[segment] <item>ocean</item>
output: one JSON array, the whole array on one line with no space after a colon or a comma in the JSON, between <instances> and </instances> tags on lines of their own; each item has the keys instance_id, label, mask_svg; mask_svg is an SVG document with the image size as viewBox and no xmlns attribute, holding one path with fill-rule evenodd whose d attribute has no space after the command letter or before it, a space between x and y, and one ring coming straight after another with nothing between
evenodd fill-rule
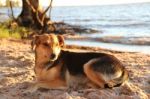
<instances>
[{"instance_id":1,"label":"ocean","mask_svg":"<svg viewBox=\"0 0 150 99\"><path fill-rule=\"evenodd\" d=\"M52 19L56 21L63 21L67 23L72 24L80 25L86 27L95 29L99 30L103 32L103 35L107 35L116 36L116 35L120 36L141 37L141 36L145 37L146 36L150 37L150 3L142 3L140 4L133 4L117 5L113 5L95 6L91 6L73 7L59 7L53 8L52 13Z\"/></svg>"},{"instance_id":2,"label":"ocean","mask_svg":"<svg viewBox=\"0 0 150 99\"><path fill-rule=\"evenodd\" d=\"M82 33L81 35L95 38L108 37L106 36L113 37L117 37L115 36L129 38L129 37L134 39L138 38L144 38L143 40L149 41L150 43L149 37L150 39L150 3L140 3L138 4L129 4L115 5L111 5L91 6L66 6L62 7L62 6L57 7L53 7L52 10L51 17L53 21L62 21L70 24L83 26L84 27L95 29L101 31L102 31L102 33L98 33L90 34ZM134 45L139 47L135 48L134 47L132 51L135 52L141 52L141 50L136 51L133 50L139 49L145 49L144 54L145 52L150 54L150 46L148 45ZM8 14L9 13L8 8L0 8L0 13L4 13ZM21 11L21 9L19 8L15 8L14 10L15 16L18 16ZM129 47L131 47L132 49L132 45L128 45L122 44L121 46L126 46L126 52ZM108 49L114 49L115 47L110 43L106 43L107 45L112 46L112 47ZM83 41L79 44L82 45L86 45L84 44L89 42L88 41ZM95 46L105 47L104 45L102 46L101 45L100 43L104 43L103 42L99 42L100 45L95 45ZM115 45L120 48L119 43L118 45ZM92 47L92 44L88 44L89 46L91 45ZM72 44L68 42L70 41L67 42L70 44Z\"/></svg>"}]
</instances>

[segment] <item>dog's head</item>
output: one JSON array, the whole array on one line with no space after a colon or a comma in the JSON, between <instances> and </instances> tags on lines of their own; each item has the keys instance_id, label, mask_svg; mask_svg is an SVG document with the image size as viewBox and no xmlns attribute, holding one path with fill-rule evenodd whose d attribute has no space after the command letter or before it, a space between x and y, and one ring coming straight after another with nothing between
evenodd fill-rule
<instances>
[{"instance_id":1,"label":"dog's head","mask_svg":"<svg viewBox=\"0 0 150 99\"><path fill-rule=\"evenodd\" d=\"M42 62L42 60L47 61L55 61L58 57L61 51L61 48L64 47L64 38L60 35L49 34L45 34L43 35L39 35L35 36L35 37L31 44L33 50L35 50L36 56L37 58L38 56L41 60Z\"/></svg>"}]
</instances>

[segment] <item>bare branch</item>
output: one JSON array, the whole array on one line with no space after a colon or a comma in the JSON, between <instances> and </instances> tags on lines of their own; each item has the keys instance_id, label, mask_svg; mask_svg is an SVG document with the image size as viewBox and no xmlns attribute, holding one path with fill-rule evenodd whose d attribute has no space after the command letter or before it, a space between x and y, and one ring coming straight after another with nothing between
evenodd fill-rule
<instances>
[{"instance_id":1,"label":"bare branch","mask_svg":"<svg viewBox=\"0 0 150 99\"><path fill-rule=\"evenodd\" d=\"M43 15L45 15L47 11L51 8L52 8L52 4L53 0L50 0L50 4L49 5L45 10L43 13Z\"/></svg>"},{"instance_id":2,"label":"bare branch","mask_svg":"<svg viewBox=\"0 0 150 99\"><path fill-rule=\"evenodd\" d=\"M50 5L51 5L49 13L50 21L51 19L51 13L53 0L51 0Z\"/></svg>"},{"instance_id":3,"label":"bare branch","mask_svg":"<svg viewBox=\"0 0 150 99\"><path fill-rule=\"evenodd\" d=\"M44 20L47 10L48 12L49 8L51 13L52 4L53 0L50 0L50 4L49 5L42 14L41 17L40 23L43 25L44 24ZM39 17L38 19L40 19Z\"/></svg>"},{"instance_id":4,"label":"bare branch","mask_svg":"<svg viewBox=\"0 0 150 99\"><path fill-rule=\"evenodd\" d=\"M11 12L11 16L14 21L15 19L13 11L12 1L9 0Z\"/></svg>"},{"instance_id":5,"label":"bare branch","mask_svg":"<svg viewBox=\"0 0 150 99\"><path fill-rule=\"evenodd\" d=\"M30 2L29 0L26 0L27 3L31 8L33 12L37 12L37 11L34 7Z\"/></svg>"},{"instance_id":6,"label":"bare branch","mask_svg":"<svg viewBox=\"0 0 150 99\"><path fill-rule=\"evenodd\" d=\"M31 8L34 13L36 13L36 17L41 26L43 26L43 22L42 17L40 20L40 17L38 16L40 16L37 8L36 10L32 4L31 4L30 0L26 0L26 1Z\"/></svg>"},{"instance_id":7,"label":"bare branch","mask_svg":"<svg viewBox=\"0 0 150 99\"><path fill-rule=\"evenodd\" d=\"M53 0L50 0L50 4L49 5L43 12L39 12L40 10L40 8L37 9L35 8L30 0L26 0L27 4L31 7L32 11L36 14L36 18L39 23L43 28L44 25L45 17L48 10L49 10L49 8L51 13L52 4Z\"/></svg>"},{"instance_id":8,"label":"bare branch","mask_svg":"<svg viewBox=\"0 0 150 99\"><path fill-rule=\"evenodd\" d=\"M41 20L43 23L47 10L48 12L49 8L51 13L52 4L53 0L50 0L50 4L49 5L45 10L42 15L42 18Z\"/></svg>"},{"instance_id":9,"label":"bare branch","mask_svg":"<svg viewBox=\"0 0 150 99\"><path fill-rule=\"evenodd\" d=\"M44 26L44 18L42 19L40 19L40 16L37 10L36 15L36 17L42 27Z\"/></svg>"}]
</instances>

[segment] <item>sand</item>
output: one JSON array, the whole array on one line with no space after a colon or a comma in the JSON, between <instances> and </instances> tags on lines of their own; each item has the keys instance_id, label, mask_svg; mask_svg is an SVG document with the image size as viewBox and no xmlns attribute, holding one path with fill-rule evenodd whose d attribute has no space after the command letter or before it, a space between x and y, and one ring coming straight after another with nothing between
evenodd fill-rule
<instances>
[{"instance_id":1,"label":"sand","mask_svg":"<svg viewBox=\"0 0 150 99\"><path fill-rule=\"evenodd\" d=\"M70 89L70 91L66 90L37 90L36 92L30 93L26 93L26 89L27 90L31 84L31 83L35 81L35 75L33 70L35 57L34 58L34 53L31 49L30 45L30 41L26 41L7 39L0 39L0 99L150 99L150 55L143 54L139 53L133 53L114 51L99 48L95 48L78 46L66 46L67 50L75 50L82 51L80 50L89 51L94 51L108 53L114 55L121 60L129 72L130 78L129 82L123 86L114 88L112 89L90 89L86 88L77 90L74 90Z\"/></svg>"}]
</instances>

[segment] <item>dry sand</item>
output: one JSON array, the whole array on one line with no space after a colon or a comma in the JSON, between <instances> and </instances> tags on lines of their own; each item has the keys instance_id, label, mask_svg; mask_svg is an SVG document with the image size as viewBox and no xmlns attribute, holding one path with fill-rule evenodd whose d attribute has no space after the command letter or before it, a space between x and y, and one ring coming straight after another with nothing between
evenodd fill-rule
<instances>
[{"instance_id":1,"label":"dry sand","mask_svg":"<svg viewBox=\"0 0 150 99\"><path fill-rule=\"evenodd\" d=\"M67 49L93 51L103 52L115 55L117 57L121 60L129 72L130 78L129 82L126 85L119 87L111 89L87 89L73 90L69 91L61 90L39 90L33 93L25 93L25 92L33 81L35 80L35 77L33 69L34 65L34 52L31 51L31 49L29 41L23 41L7 39L1 39L0 42L0 99L150 99L150 55L148 55L137 53L132 53L113 51L103 49L99 48L92 48L73 46L67 46Z\"/></svg>"}]
</instances>

